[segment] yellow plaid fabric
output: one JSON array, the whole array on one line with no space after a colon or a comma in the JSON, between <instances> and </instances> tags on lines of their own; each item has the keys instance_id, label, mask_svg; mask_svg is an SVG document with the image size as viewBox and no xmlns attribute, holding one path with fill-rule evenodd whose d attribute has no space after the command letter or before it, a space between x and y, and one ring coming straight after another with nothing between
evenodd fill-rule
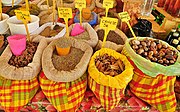
<instances>
[{"instance_id":1,"label":"yellow plaid fabric","mask_svg":"<svg viewBox=\"0 0 180 112\"><path fill-rule=\"evenodd\" d=\"M0 105L7 111L13 112L17 111L22 107L28 103L34 96L39 88L39 85L38 80L39 79L35 78L31 80L11 80L5 79L1 77L0 78Z\"/></svg>"},{"instance_id":2,"label":"yellow plaid fabric","mask_svg":"<svg viewBox=\"0 0 180 112\"><path fill-rule=\"evenodd\" d=\"M79 107L81 102L84 97L84 94L86 90L87 82L87 77L85 73L81 78L80 78L74 81L70 82L55 82L48 79L47 78L44 74L43 72L42 72L39 77L41 89L48 99L57 110L61 112L75 112L75 110Z\"/></svg>"},{"instance_id":3,"label":"yellow plaid fabric","mask_svg":"<svg viewBox=\"0 0 180 112\"><path fill-rule=\"evenodd\" d=\"M141 71L141 70L136 67L134 63L130 60L135 69L134 68L134 73L133 78L129 85L131 90L134 94L160 111L165 112L175 112L176 106L176 99L174 89L174 85L176 78L175 76L165 76L161 74L160 74L156 77L155 78L148 76Z\"/></svg>"},{"instance_id":4,"label":"yellow plaid fabric","mask_svg":"<svg viewBox=\"0 0 180 112\"><path fill-rule=\"evenodd\" d=\"M89 87L93 92L98 99L99 99L101 104L106 110L110 110L117 106L119 102L124 95L124 89L119 89L106 86L104 86L100 84L99 84L89 76L88 77L88 83Z\"/></svg>"}]
</instances>

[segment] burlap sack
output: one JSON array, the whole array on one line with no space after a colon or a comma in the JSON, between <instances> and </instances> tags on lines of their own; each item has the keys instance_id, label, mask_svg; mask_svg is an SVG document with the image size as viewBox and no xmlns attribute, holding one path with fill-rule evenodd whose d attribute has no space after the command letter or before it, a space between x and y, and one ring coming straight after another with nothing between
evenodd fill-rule
<instances>
[{"instance_id":1,"label":"burlap sack","mask_svg":"<svg viewBox=\"0 0 180 112\"><path fill-rule=\"evenodd\" d=\"M92 47L95 47L96 46L98 42L98 38L97 34L93 28L91 27L92 26L87 23L82 23L83 28L89 33L90 39L91 40L81 40L87 43ZM69 32L70 34L72 30L75 24L74 24L70 26L69 28ZM79 40L80 40L80 39L79 38Z\"/></svg>"},{"instance_id":2,"label":"burlap sack","mask_svg":"<svg viewBox=\"0 0 180 112\"><path fill-rule=\"evenodd\" d=\"M14 66L8 64L8 62L12 55L12 53L10 49L9 45L8 45L3 53L0 58L0 63L1 61L0 68L0 76L1 76L7 79L14 80L30 80L36 77L40 71L41 69L41 56L43 52L43 51L47 45L47 43L43 38L41 41L37 41L31 40L34 42L39 42L39 43L36 53L34 55L33 60L32 62L28 64L28 66L18 68Z\"/></svg>"},{"instance_id":3,"label":"burlap sack","mask_svg":"<svg viewBox=\"0 0 180 112\"><path fill-rule=\"evenodd\" d=\"M48 10L45 10L39 13L38 17L40 18L40 25L42 25L48 22L53 22L53 12L52 8ZM57 16L57 11L55 11L55 19Z\"/></svg>"},{"instance_id":4,"label":"burlap sack","mask_svg":"<svg viewBox=\"0 0 180 112\"><path fill-rule=\"evenodd\" d=\"M99 8L106 9L104 8L102 3L100 3L100 0L95 0L96 6ZM113 6L114 8L117 4L116 0L114 0L114 4Z\"/></svg>"},{"instance_id":5,"label":"burlap sack","mask_svg":"<svg viewBox=\"0 0 180 112\"><path fill-rule=\"evenodd\" d=\"M52 5L50 5L50 4L49 2L50 7L49 5L49 8L47 4L43 4L45 2L46 3L46 0L35 0L30 3L35 4L40 8L41 11L46 10L48 10L48 8L52 9Z\"/></svg>"},{"instance_id":6,"label":"burlap sack","mask_svg":"<svg viewBox=\"0 0 180 112\"><path fill-rule=\"evenodd\" d=\"M79 41L70 37L68 38L64 38L64 37L52 41L46 48L43 53L42 60L42 65L43 71L46 77L50 80L57 82L70 82L75 80L79 78L85 73L89 62L92 54L93 52L92 48L87 44L85 42ZM59 71L56 69L55 68L52 62L52 55L55 48L56 42L61 43L62 38L63 39L67 39L71 42L71 46L82 50L83 52L84 50L84 54L82 58L78 64L76 66L74 70L68 71Z\"/></svg>"},{"instance_id":7,"label":"burlap sack","mask_svg":"<svg viewBox=\"0 0 180 112\"><path fill-rule=\"evenodd\" d=\"M53 22L49 22L42 25L42 26L38 28L35 32L31 33L31 35L38 35L38 39L39 38L43 38L46 39L46 40L48 43L55 39L59 38L63 36L64 36L64 35L66 32L65 25L61 23L58 23L56 24L62 27L64 27L63 30L56 35L51 37L46 37L44 36L39 35L41 32L47 27L50 26L54 25L53 24Z\"/></svg>"},{"instance_id":8,"label":"burlap sack","mask_svg":"<svg viewBox=\"0 0 180 112\"><path fill-rule=\"evenodd\" d=\"M63 4L63 8L64 7L75 9L75 0L63 0ZM62 7L61 5L61 1L59 0L57 0L57 7ZM64 2L65 1L71 2L72 3L68 3Z\"/></svg>"},{"instance_id":9,"label":"burlap sack","mask_svg":"<svg viewBox=\"0 0 180 112\"><path fill-rule=\"evenodd\" d=\"M108 48L118 51L118 52L121 51L124 46L125 45L119 45L115 43L110 41L106 41L106 43L104 47L107 48ZM116 28L115 32L120 35L121 39L122 38L125 44L126 39L127 41L127 36L120 30L117 28ZM98 50L102 48L102 42L103 41L99 40L97 46L96 45L95 50ZM99 26L99 25L95 27L95 31L97 31L101 29Z\"/></svg>"}]
</instances>

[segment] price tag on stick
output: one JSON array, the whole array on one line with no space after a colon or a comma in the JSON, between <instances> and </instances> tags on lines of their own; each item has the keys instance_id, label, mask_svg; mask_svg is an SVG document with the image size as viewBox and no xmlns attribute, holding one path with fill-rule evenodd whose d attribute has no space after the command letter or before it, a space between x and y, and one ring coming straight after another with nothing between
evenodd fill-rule
<instances>
[{"instance_id":1,"label":"price tag on stick","mask_svg":"<svg viewBox=\"0 0 180 112\"><path fill-rule=\"evenodd\" d=\"M27 11L15 10L15 12L17 19L23 21L23 23L24 23L27 34L28 41L30 41L30 35L27 24L30 20L31 22L31 19L29 11Z\"/></svg>"},{"instance_id":2,"label":"price tag on stick","mask_svg":"<svg viewBox=\"0 0 180 112\"><path fill-rule=\"evenodd\" d=\"M109 8L113 8L114 0L104 0L103 3L103 7L106 8L106 16L107 18Z\"/></svg>"},{"instance_id":3,"label":"price tag on stick","mask_svg":"<svg viewBox=\"0 0 180 112\"><path fill-rule=\"evenodd\" d=\"M119 16L122 22L126 22L131 32L135 39L137 39L137 38L133 30L132 29L132 28L129 22L130 18L129 14L127 13L129 12L122 12L118 14L120 15Z\"/></svg>"},{"instance_id":4,"label":"price tag on stick","mask_svg":"<svg viewBox=\"0 0 180 112\"><path fill-rule=\"evenodd\" d=\"M69 37L69 33L68 24L68 19L71 18L72 18L72 9L70 8L62 8L58 7L58 12L59 18L64 18L64 19L66 26L66 33L67 37Z\"/></svg>"},{"instance_id":5,"label":"price tag on stick","mask_svg":"<svg viewBox=\"0 0 180 112\"><path fill-rule=\"evenodd\" d=\"M105 46L106 39L108 34L110 30L115 30L118 22L118 19L114 18L107 17L103 17L101 20L100 24L100 28L104 29L105 32L103 41L102 48Z\"/></svg>"},{"instance_id":6,"label":"price tag on stick","mask_svg":"<svg viewBox=\"0 0 180 112\"><path fill-rule=\"evenodd\" d=\"M14 7L14 0L12 0L12 7Z\"/></svg>"},{"instance_id":7,"label":"price tag on stick","mask_svg":"<svg viewBox=\"0 0 180 112\"><path fill-rule=\"evenodd\" d=\"M80 12L80 24L82 27L82 9L85 8L86 8L86 0L75 0L75 8L78 8Z\"/></svg>"},{"instance_id":8,"label":"price tag on stick","mask_svg":"<svg viewBox=\"0 0 180 112\"><path fill-rule=\"evenodd\" d=\"M28 0L24 1L26 2L26 10L29 11L29 1Z\"/></svg>"},{"instance_id":9,"label":"price tag on stick","mask_svg":"<svg viewBox=\"0 0 180 112\"><path fill-rule=\"evenodd\" d=\"M55 22L55 10L56 6L55 8L56 0L53 0L53 26Z\"/></svg>"}]
</instances>

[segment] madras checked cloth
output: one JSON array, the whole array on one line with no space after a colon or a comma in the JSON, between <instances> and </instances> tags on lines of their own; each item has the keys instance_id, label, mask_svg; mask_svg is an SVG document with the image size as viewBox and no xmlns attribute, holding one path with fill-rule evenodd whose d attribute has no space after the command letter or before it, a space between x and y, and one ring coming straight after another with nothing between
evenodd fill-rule
<instances>
[{"instance_id":1,"label":"madras checked cloth","mask_svg":"<svg viewBox=\"0 0 180 112\"><path fill-rule=\"evenodd\" d=\"M86 91L87 83L87 76L85 73L83 76L76 80L71 82L58 82L52 81L48 79L47 78L42 71L39 78L40 82L40 85L43 92L46 96L48 99L57 110L61 112L75 112L75 110L79 107L82 100L83 100L85 91Z\"/></svg>"},{"instance_id":2,"label":"madras checked cloth","mask_svg":"<svg viewBox=\"0 0 180 112\"><path fill-rule=\"evenodd\" d=\"M112 88L113 87L104 86L100 84L99 84L89 76L88 77L88 83L89 87L93 92L98 99L100 100L101 104L106 110L110 110L117 106L119 102L124 95L124 89Z\"/></svg>"},{"instance_id":3,"label":"madras checked cloth","mask_svg":"<svg viewBox=\"0 0 180 112\"><path fill-rule=\"evenodd\" d=\"M133 78L129 85L131 90L135 95L151 105L160 111L165 112L175 112L176 106L176 99L174 89L174 85L176 78L175 76L167 76L160 74L156 77L151 77L145 74L139 69L136 66L133 62L134 61L129 60L134 67L134 73Z\"/></svg>"},{"instance_id":4,"label":"madras checked cloth","mask_svg":"<svg viewBox=\"0 0 180 112\"><path fill-rule=\"evenodd\" d=\"M11 80L5 79L1 77L0 78L0 104L6 111L15 112L19 111L19 109L20 109L30 101L34 96L39 88L39 85L37 77L31 80Z\"/></svg>"}]
</instances>

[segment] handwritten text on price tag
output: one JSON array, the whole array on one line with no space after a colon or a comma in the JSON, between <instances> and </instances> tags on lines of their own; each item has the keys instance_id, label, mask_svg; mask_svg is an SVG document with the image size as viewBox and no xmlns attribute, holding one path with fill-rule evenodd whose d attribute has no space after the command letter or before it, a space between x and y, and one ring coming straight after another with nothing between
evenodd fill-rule
<instances>
[{"instance_id":1,"label":"handwritten text on price tag","mask_svg":"<svg viewBox=\"0 0 180 112\"><path fill-rule=\"evenodd\" d=\"M122 22L126 22L130 20L130 16L129 16L128 12L122 12L118 14L120 15L119 16Z\"/></svg>"},{"instance_id":2,"label":"handwritten text on price tag","mask_svg":"<svg viewBox=\"0 0 180 112\"><path fill-rule=\"evenodd\" d=\"M24 11L20 10L15 10L15 13L18 20L27 21L31 21L31 19L29 11L26 11L22 10Z\"/></svg>"},{"instance_id":3,"label":"handwritten text on price tag","mask_svg":"<svg viewBox=\"0 0 180 112\"><path fill-rule=\"evenodd\" d=\"M75 0L75 8L86 8L86 0Z\"/></svg>"},{"instance_id":4,"label":"handwritten text on price tag","mask_svg":"<svg viewBox=\"0 0 180 112\"><path fill-rule=\"evenodd\" d=\"M62 8L58 7L58 13L60 18L72 18L72 9L70 8Z\"/></svg>"},{"instance_id":5,"label":"handwritten text on price tag","mask_svg":"<svg viewBox=\"0 0 180 112\"><path fill-rule=\"evenodd\" d=\"M100 28L111 30L115 30L118 22L118 19L114 18L104 17L101 19L100 26Z\"/></svg>"},{"instance_id":6,"label":"handwritten text on price tag","mask_svg":"<svg viewBox=\"0 0 180 112\"><path fill-rule=\"evenodd\" d=\"M103 7L106 8L113 8L114 1L112 0L104 0L103 3Z\"/></svg>"}]
</instances>

